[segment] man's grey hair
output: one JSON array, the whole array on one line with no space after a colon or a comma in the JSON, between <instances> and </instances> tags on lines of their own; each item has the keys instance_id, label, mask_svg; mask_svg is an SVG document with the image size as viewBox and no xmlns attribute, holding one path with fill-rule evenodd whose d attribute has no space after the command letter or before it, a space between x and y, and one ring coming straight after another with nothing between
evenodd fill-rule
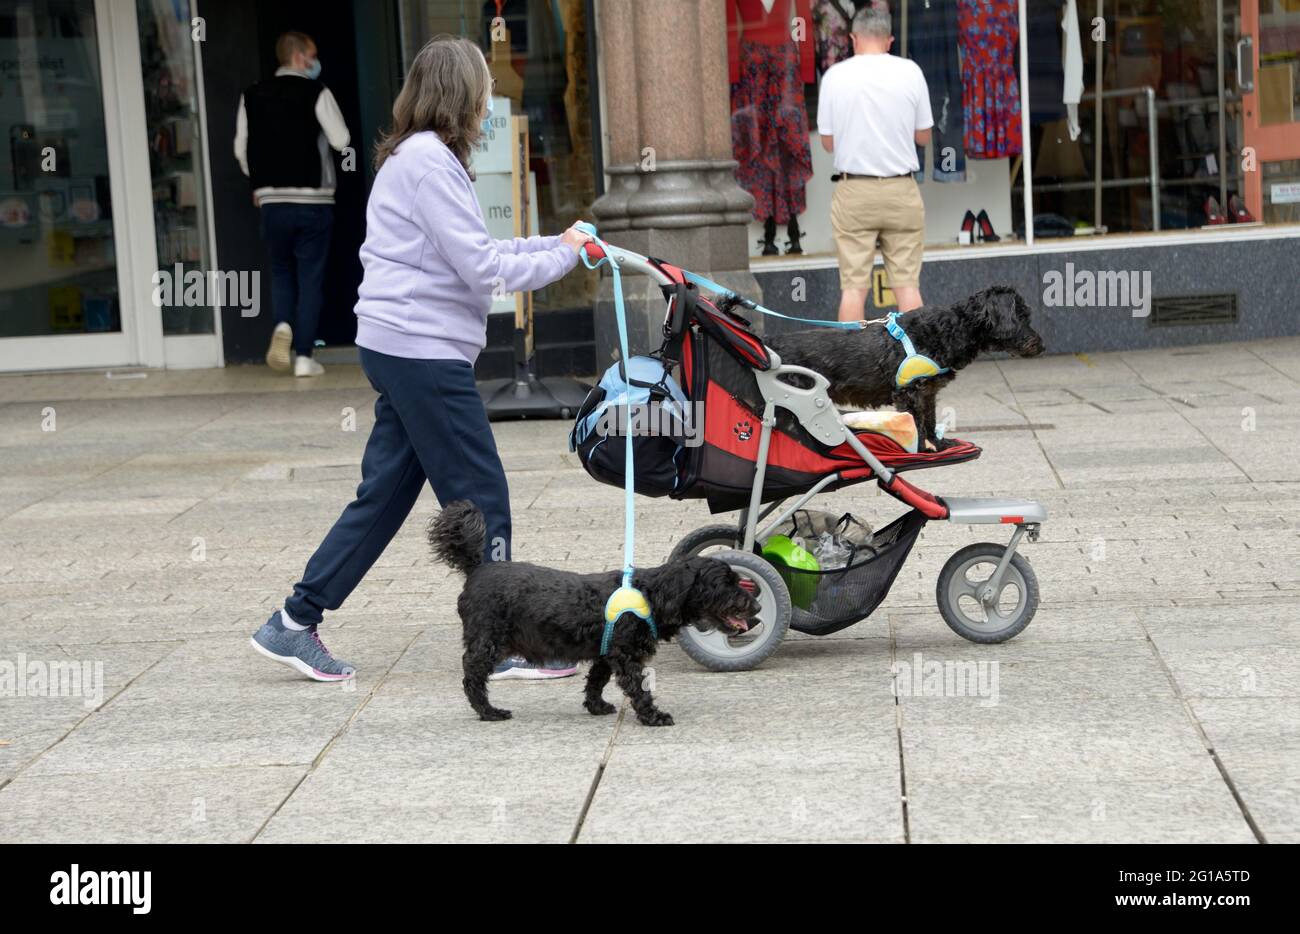
<instances>
[{"instance_id":1,"label":"man's grey hair","mask_svg":"<svg viewBox=\"0 0 1300 934\"><path fill-rule=\"evenodd\" d=\"M892 33L892 19L888 5L884 0L876 0L859 10L853 18L852 27L852 32L862 37L867 38L887 39Z\"/></svg>"}]
</instances>

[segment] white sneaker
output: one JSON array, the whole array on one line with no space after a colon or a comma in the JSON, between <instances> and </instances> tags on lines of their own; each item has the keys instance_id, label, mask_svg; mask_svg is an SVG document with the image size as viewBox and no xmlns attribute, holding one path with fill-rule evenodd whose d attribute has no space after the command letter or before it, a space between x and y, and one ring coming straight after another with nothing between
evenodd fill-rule
<instances>
[{"instance_id":1,"label":"white sneaker","mask_svg":"<svg viewBox=\"0 0 1300 934\"><path fill-rule=\"evenodd\" d=\"M296 356L294 363L294 373L295 377L312 377L322 375L325 369L311 357L301 356Z\"/></svg>"},{"instance_id":2,"label":"white sneaker","mask_svg":"<svg viewBox=\"0 0 1300 934\"><path fill-rule=\"evenodd\" d=\"M276 371L286 371L290 369L291 363L292 328L287 322L276 324L265 359L268 366Z\"/></svg>"}]
</instances>

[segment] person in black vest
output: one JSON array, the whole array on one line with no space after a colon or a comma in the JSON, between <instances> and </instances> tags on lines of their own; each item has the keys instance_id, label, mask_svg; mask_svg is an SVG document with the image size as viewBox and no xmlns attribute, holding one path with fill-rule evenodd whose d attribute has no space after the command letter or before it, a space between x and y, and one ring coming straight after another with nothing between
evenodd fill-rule
<instances>
[{"instance_id":1,"label":"person in black vest","mask_svg":"<svg viewBox=\"0 0 1300 934\"><path fill-rule=\"evenodd\" d=\"M275 326L265 361L275 370L288 370L292 364L295 376L319 376L324 370L312 357L322 302L324 272L331 239L336 170L330 148L341 152L349 143L349 131L332 93L318 79L322 68L313 39L302 32L290 31L280 36L275 46L279 67L273 77L250 86L240 98L234 147L236 157L253 190L253 203L260 207L262 234L270 252Z\"/></svg>"}]
</instances>

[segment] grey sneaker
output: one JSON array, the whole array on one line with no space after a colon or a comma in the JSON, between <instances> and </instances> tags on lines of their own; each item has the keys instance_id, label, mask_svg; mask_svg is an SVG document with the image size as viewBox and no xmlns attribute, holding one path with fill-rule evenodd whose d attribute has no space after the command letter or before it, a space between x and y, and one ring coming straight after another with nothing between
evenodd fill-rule
<instances>
[{"instance_id":1,"label":"grey sneaker","mask_svg":"<svg viewBox=\"0 0 1300 934\"><path fill-rule=\"evenodd\" d=\"M288 666L308 677L318 681L340 681L352 679L357 671L354 665L335 659L322 642L314 626L302 631L288 629L283 623L278 609L249 641L252 647L262 655Z\"/></svg>"}]
</instances>

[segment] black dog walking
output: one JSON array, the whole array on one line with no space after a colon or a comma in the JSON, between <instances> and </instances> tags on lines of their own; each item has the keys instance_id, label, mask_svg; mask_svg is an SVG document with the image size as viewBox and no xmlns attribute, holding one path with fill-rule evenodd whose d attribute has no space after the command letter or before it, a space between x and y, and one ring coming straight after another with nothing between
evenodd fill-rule
<instances>
[{"instance_id":1,"label":"black dog walking","mask_svg":"<svg viewBox=\"0 0 1300 934\"><path fill-rule=\"evenodd\" d=\"M482 514L471 502L452 503L430 521L428 536L436 557L467 576L457 606L463 625L463 686L470 704L482 720L509 720L512 712L490 705L487 690L488 676L499 661L514 654L533 661L557 657L592 661L586 682L584 708L593 715L613 714L617 707L603 700L602 691L612 675L632 702L639 722L649 726L672 726L673 717L657 708L643 682L645 662L655 654L658 640L668 641L685 625L744 632L761 607L729 565L715 558L695 557L635 572L634 584L649 601L657 633L631 613L624 613L616 623L606 654L601 655L605 601L621 582L621 571L580 574L519 562L483 562L486 529Z\"/></svg>"}]
</instances>

